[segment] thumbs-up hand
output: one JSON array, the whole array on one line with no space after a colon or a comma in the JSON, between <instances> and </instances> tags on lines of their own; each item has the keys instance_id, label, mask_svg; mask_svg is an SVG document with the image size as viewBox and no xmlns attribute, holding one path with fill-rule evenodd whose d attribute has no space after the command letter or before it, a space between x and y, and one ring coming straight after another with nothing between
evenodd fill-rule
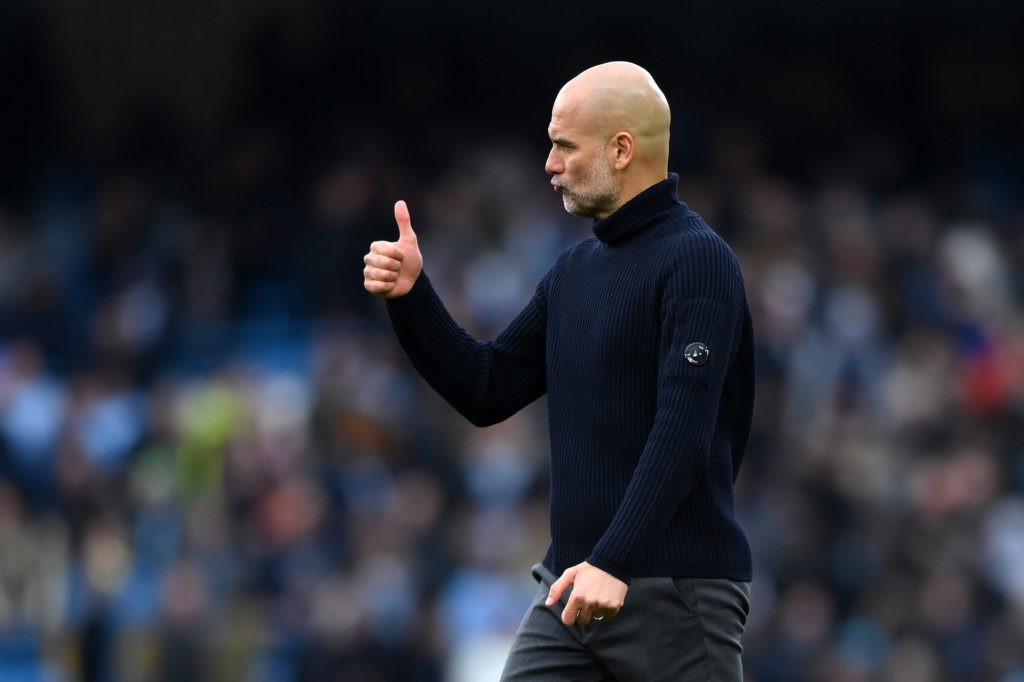
<instances>
[{"instance_id":1,"label":"thumbs-up hand","mask_svg":"<svg viewBox=\"0 0 1024 682\"><path fill-rule=\"evenodd\" d=\"M395 205L395 218L399 228L399 238L397 242L375 241L371 243L369 252L364 257L364 288L370 293L388 299L402 296L409 292L422 270L423 262L416 235L412 229L410 215L405 201L399 200Z\"/></svg>"}]
</instances>

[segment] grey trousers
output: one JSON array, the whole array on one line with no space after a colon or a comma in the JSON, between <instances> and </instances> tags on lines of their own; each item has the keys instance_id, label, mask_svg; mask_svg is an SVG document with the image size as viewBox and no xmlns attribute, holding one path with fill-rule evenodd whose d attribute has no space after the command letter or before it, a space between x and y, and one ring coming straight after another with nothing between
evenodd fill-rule
<instances>
[{"instance_id":1,"label":"grey trousers","mask_svg":"<svg viewBox=\"0 0 1024 682\"><path fill-rule=\"evenodd\" d=\"M567 682L742 682L741 639L749 610L749 583L728 580L657 577L632 579L623 609L613 618L592 622L587 626L566 626L559 620L569 595L567 590L559 604L547 607L545 603L550 585L556 578L545 566L539 564L532 569L541 586L517 632L501 678L502 682L550 681Z\"/></svg>"}]
</instances>

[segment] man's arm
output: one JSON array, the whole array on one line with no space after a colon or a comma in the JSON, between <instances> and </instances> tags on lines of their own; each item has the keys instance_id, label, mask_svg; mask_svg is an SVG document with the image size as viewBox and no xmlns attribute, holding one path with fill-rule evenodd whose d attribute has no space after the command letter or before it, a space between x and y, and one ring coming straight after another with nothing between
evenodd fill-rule
<instances>
[{"instance_id":1,"label":"man's arm","mask_svg":"<svg viewBox=\"0 0 1024 682\"><path fill-rule=\"evenodd\" d=\"M654 422L626 493L610 525L587 561L615 575L628 579L649 546L658 538L679 506L708 468L725 378L736 355L744 296L738 266L725 244L715 239L692 245L691 258L681 262L668 279L663 290L657 407ZM690 267L696 261L703 267Z\"/></svg>"},{"instance_id":2,"label":"man's arm","mask_svg":"<svg viewBox=\"0 0 1024 682\"><path fill-rule=\"evenodd\" d=\"M364 287L370 292L385 298L394 330L405 352L424 379L461 414L479 427L502 421L546 392L545 361L546 301L542 284L526 307L495 340L486 342L475 339L452 319L423 272L423 262L405 203L400 200L394 209L401 236L397 242L374 242L364 260Z\"/></svg>"}]
</instances>

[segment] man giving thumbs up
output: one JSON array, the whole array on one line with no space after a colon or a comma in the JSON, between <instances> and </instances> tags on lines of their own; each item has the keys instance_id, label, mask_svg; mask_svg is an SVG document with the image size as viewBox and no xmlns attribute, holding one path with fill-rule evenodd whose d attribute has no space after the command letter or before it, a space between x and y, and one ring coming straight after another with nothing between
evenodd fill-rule
<instances>
[{"instance_id":1,"label":"man giving thumbs up","mask_svg":"<svg viewBox=\"0 0 1024 682\"><path fill-rule=\"evenodd\" d=\"M477 341L453 320L428 280L405 202L395 204L398 242L374 242L364 260L364 287L385 300L396 336L418 372L457 410L478 427L498 423L547 393L551 444L551 545L533 572L541 586L516 635L501 679L508 681L742 681L741 638L746 622L752 563L748 541L736 518L733 488L749 437L754 389L752 325L741 272L731 249L701 218L678 199L678 175L668 172L670 112L666 99L648 72L635 64L614 62L591 67L566 83L555 98L548 130L551 146L545 167L568 212L593 219L593 235L566 250L542 279L529 303L494 341Z\"/></svg>"}]
</instances>

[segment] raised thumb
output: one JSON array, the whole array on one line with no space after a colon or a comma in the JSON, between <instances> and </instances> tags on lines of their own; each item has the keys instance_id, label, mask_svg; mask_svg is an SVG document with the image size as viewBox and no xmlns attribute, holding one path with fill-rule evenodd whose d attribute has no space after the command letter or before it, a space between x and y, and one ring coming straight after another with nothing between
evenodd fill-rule
<instances>
[{"instance_id":1,"label":"raised thumb","mask_svg":"<svg viewBox=\"0 0 1024 682\"><path fill-rule=\"evenodd\" d=\"M395 219L399 228L399 241L416 241L416 236L412 228L410 214L406 203L403 199L396 202L394 209Z\"/></svg>"}]
</instances>

